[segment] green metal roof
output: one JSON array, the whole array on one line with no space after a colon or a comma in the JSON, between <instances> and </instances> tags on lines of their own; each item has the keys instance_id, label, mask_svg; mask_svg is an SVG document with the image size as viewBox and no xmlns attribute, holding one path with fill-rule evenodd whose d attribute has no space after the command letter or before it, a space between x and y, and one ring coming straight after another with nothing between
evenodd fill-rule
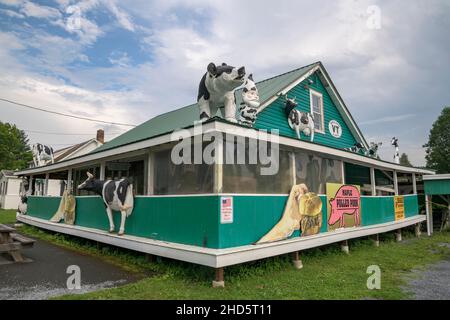
<instances>
[{"instance_id":1,"label":"green metal roof","mask_svg":"<svg viewBox=\"0 0 450 320\"><path fill-rule=\"evenodd\" d=\"M94 150L90 153L95 153L125 145L135 142L148 139L156 136L193 125L195 121L199 120L199 113L197 103L159 115L145 122L117 137ZM268 100L290 84L319 64L321 62L317 62L310 65L305 66L277 76L257 82L261 104ZM241 101L241 88L235 92L237 106Z\"/></svg>"}]
</instances>

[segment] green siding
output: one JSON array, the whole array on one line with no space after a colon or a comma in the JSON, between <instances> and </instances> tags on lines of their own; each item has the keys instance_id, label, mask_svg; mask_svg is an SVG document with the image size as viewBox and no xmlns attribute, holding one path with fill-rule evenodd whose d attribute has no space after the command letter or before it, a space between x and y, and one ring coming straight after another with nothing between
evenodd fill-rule
<instances>
[{"instance_id":1,"label":"green siding","mask_svg":"<svg viewBox=\"0 0 450 320\"><path fill-rule=\"evenodd\" d=\"M218 248L218 196L195 196L193 197L136 197L133 213L126 219L126 234L138 236L159 240L214 248ZM76 197L76 225L108 231L109 224L104 205L100 197ZM29 215L47 220L51 218L58 208L60 197L29 197ZM117 233L120 226L120 216L119 212L113 212L114 220Z\"/></svg>"},{"instance_id":2,"label":"green siding","mask_svg":"<svg viewBox=\"0 0 450 320\"><path fill-rule=\"evenodd\" d=\"M425 194L430 195L446 195L450 194L450 179L446 179L448 180L424 180L424 186Z\"/></svg>"},{"instance_id":3,"label":"green siding","mask_svg":"<svg viewBox=\"0 0 450 320\"><path fill-rule=\"evenodd\" d=\"M239 195L233 196L234 210L233 223L227 224L220 224L219 201L221 196L152 197L136 197L133 214L126 220L126 234L170 242L213 248L227 248L253 244L269 231L281 218L287 199L287 195L273 196L257 196ZM77 206L76 225L108 231L109 227L107 216L100 197L77 197ZM394 221L394 208L393 197L372 197L362 196L361 201L362 212L361 217L362 225L366 226ZM48 220L58 208L59 202L59 197L29 197L29 215ZM405 216L410 217L418 214L417 195L405 196ZM323 220L321 232L327 232L327 219L326 196L320 196L323 204L322 216ZM120 213L113 213L117 232L120 224ZM291 237L297 237L301 234L297 231Z\"/></svg>"},{"instance_id":4,"label":"green siding","mask_svg":"<svg viewBox=\"0 0 450 320\"><path fill-rule=\"evenodd\" d=\"M296 97L298 105L297 109L304 112L310 112L310 91L303 86L307 85L312 89L323 94L324 118L324 134L315 132L314 143L325 145L337 148L344 148L349 147L355 144L356 140L349 129L333 101L316 73L287 92L289 97ZM296 138L296 132L289 127L284 110L285 102L285 98L281 97L275 101L264 109L259 115L255 124L255 128L260 129L278 129L281 135ZM331 120L335 120L339 122L342 128L342 136L338 138L333 137L329 132L328 125ZM302 140L309 141L309 137L302 135ZM308 79L314 80L313 84L308 84Z\"/></svg>"},{"instance_id":5,"label":"green siding","mask_svg":"<svg viewBox=\"0 0 450 320\"><path fill-rule=\"evenodd\" d=\"M367 226L375 224L385 223L390 221L394 221L394 206L393 197L389 196L383 197L366 197L362 196L361 199L361 209L362 207L361 221L363 226Z\"/></svg>"},{"instance_id":6,"label":"green siding","mask_svg":"<svg viewBox=\"0 0 450 320\"><path fill-rule=\"evenodd\" d=\"M404 196L405 216L406 217L411 217L419 214L418 197L417 195L408 195Z\"/></svg>"},{"instance_id":7,"label":"green siding","mask_svg":"<svg viewBox=\"0 0 450 320\"><path fill-rule=\"evenodd\" d=\"M27 214L31 216L43 219L49 220L56 212L59 206L60 201L61 197L47 197L33 196L29 196L27 204Z\"/></svg>"}]
</instances>

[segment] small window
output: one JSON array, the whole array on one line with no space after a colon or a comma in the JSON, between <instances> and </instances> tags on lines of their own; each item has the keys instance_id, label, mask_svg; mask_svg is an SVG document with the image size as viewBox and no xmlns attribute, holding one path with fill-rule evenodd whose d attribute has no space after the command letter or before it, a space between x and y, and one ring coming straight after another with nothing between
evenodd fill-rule
<instances>
[{"instance_id":1,"label":"small window","mask_svg":"<svg viewBox=\"0 0 450 320\"><path fill-rule=\"evenodd\" d=\"M323 103L323 97L321 93L311 90L310 91L310 95L311 113L314 119L315 132L316 131L323 133L324 133L324 124Z\"/></svg>"}]
</instances>

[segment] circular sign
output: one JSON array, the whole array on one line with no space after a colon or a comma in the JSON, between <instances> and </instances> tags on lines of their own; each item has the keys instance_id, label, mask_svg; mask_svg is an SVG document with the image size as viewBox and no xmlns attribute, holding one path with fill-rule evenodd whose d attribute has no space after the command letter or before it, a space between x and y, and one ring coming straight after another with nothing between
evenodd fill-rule
<instances>
[{"instance_id":1,"label":"circular sign","mask_svg":"<svg viewBox=\"0 0 450 320\"><path fill-rule=\"evenodd\" d=\"M329 123L329 131L332 136L336 138L340 138L342 134L342 128L340 124L335 120L331 120Z\"/></svg>"}]
</instances>

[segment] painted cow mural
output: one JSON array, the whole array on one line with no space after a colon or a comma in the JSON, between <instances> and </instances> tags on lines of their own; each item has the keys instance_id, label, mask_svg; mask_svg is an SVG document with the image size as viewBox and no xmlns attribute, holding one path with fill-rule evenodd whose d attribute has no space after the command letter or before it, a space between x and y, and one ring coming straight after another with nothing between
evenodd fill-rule
<instances>
[{"instance_id":1,"label":"painted cow mural","mask_svg":"<svg viewBox=\"0 0 450 320\"><path fill-rule=\"evenodd\" d=\"M329 201L331 208L331 213L329 214L328 225L332 226L339 222L338 228L345 228L345 215L353 215L354 219L354 226L360 226L360 193L357 187L350 185L342 185L338 190L333 199L332 197Z\"/></svg>"},{"instance_id":2,"label":"painted cow mural","mask_svg":"<svg viewBox=\"0 0 450 320\"><path fill-rule=\"evenodd\" d=\"M97 180L90 172L86 172L88 177L83 183L78 186L78 190L85 190L94 192L101 196L106 206L106 210L110 225L110 233L114 232L115 228L112 215L113 210L121 212L121 223L118 235L123 235L125 230L125 221L128 216L130 216L133 210L134 203L133 190L133 186L128 179L122 179L118 181L108 180Z\"/></svg>"}]
</instances>

